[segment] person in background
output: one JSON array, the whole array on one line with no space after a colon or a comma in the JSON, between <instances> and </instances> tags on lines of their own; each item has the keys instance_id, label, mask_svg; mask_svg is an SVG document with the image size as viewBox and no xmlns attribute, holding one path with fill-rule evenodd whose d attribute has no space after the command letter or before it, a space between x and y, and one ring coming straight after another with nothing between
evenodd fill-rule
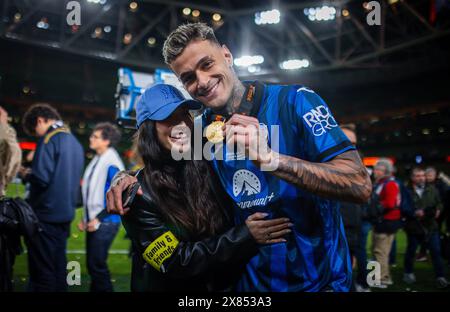
<instances>
[{"instance_id":1,"label":"person in background","mask_svg":"<svg viewBox=\"0 0 450 312\"><path fill-rule=\"evenodd\" d=\"M28 109L23 118L23 127L26 133L39 138L32 164L31 172L21 177L25 182L30 181L30 191L29 202L36 214L40 223L41 230L33 243L27 241L29 272L29 291L44 292L67 291L66 279L67 275L66 270L67 263L66 252L67 239L70 234L70 224L74 217L76 204L78 200L81 176L84 164L84 154L82 146L64 125L58 112L48 104L35 104Z\"/></svg>"},{"instance_id":2,"label":"person in background","mask_svg":"<svg viewBox=\"0 0 450 312\"><path fill-rule=\"evenodd\" d=\"M411 174L412 190L415 210L414 214L414 218L410 218L405 225L405 229L408 241L404 261L405 274L403 279L406 283L411 284L415 282L416 278L413 272L414 268L414 260L416 251L419 244L423 241L429 249L436 278L436 286L440 289L446 288L450 285L444 276L444 268L441 256L440 241L437 220L442 209L442 204L437 189L432 185L426 184L425 171L420 168L414 168Z\"/></svg>"},{"instance_id":3,"label":"person in background","mask_svg":"<svg viewBox=\"0 0 450 312\"><path fill-rule=\"evenodd\" d=\"M390 267L394 268L397 267L396 261L397 257L397 246L396 233L394 236L394 237L389 255L389 263ZM400 187L400 183L404 183L403 182L399 180L396 174L397 173L397 169L394 165L393 168L393 176L395 176L395 180L399 186L399 190L401 194Z\"/></svg>"},{"instance_id":4,"label":"person in background","mask_svg":"<svg viewBox=\"0 0 450 312\"><path fill-rule=\"evenodd\" d=\"M378 198L380 204L383 209L383 214L378 222L374 224L372 239L372 249L375 259L380 263L381 269L381 289L393 284L390 272L389 263L389 255L396 232L401 228L401 212L399 208L400 204L400 188L393 175L393 165L389 159L382 158L375 164L374 171L375 184L374 191Z\"/></svg>"},{"instance_id":5,"label":"person in background","mask_svg":"<svg viewBox=\"0 0 450 312\"><path fill-rule=\"evenodd\" d=\"M443 181L437 178L437 173L435 168L431 167L427 167L425 170L426 183L429 184L434 185L438 191L440 197L443 204L443 208L439 216L438 221L439 232L442 228L442 224L445 222L444 220L448 219L448 209L446 209L446 194L449 188ZM428 251L426 247L426 243L424 242L420 245L420 249L416 257L416 262L426 262L428 259ZM446 226L447 230L449 228L447 222Z\"/></svg>"},{"instance_id":6,"label":"person in background","mask_svg":"<svg viewBox=\"0 0 450 312\"><path fill-rule=\"evenodd\" d=\"M434 185L438 191L443 205L443 210L442 210L438 219L439 231L441 231L444 223L445 223L447 233L450 232L450 200L449 196L450 190L450 185L448 184L448 180L445 179L443 173L437 175L437 170L433 167L427 167L425 170L426 182L427 184Z\"/></svg>"},{"instance_id":7,"label":"person in background","mask_svg":"<svg viewBox=\"0 0 450 312\"><path fill-rule=\"evenodd\" d=\"M8 120L8 113L0 105L0 198L5 196L7 184L15 177L19 170L21 162L22 155L21 150L18 144L15 130L9 125Z\"/></svg>"},{"instance_id":8,"label":"person in background","mask_svg":"<svg viewBox=\"0 0 450 312\"><path fill-rule=\"evenodd\" d=\"M8 113L0 105L0 292L4 292L13 290L12 278L13 274L13 268L17 251L16 246L11 239L11 230L6 225L9 220L1 213L6 211L4 209L8 200L5 196L7 186L14 178L19 170L22 156L20 148L17 141L15 130L8 124ZM20 239L17 240L20 245Z\"/></svg>"},{"instance_id":9,"label":"person in background","mask_svg":"<svg viewBox=\"0 0 450 312\"><path fill-rule=\"evenodd\" d=\"M105 122L96 125L89 139L91 149L95 151L96 155L89 164L84 172L82 190L84 209L84 213L83 218L78 225L80 231L86 230L86 252L88 270L91 280L90 291L97 292L109 292L113 291L109 270L107 264L108 251L119 229L120 223L120 216L108 214L106 210L106 199L105 195L109 188L113 177L118 172L125 169L123 163L114 147L120 140L121 135L119 129L111 123Z\"/></svg>"},{"instance_id":10,"label":"person in background","mask_svg":"<svg viewBox=\"0 0 450 312\"><path fill-rule=\"evenodd\" d=\"M366 268L367 256L364 258L361 257L362 224L362 205L346 202L341 202L340 210L342 217L344 226L353 268L357 265L358 267L358 275L353 280L352 290L359 292L369 292L370 290L367 285L366 278L367 274L363 273L367 271ZM341 128L344 133L350 141L352 145L357 146L357 138L355 130L355 125L351 124L346 125L342 125ZM365 243L363 252L365 253Z\"/></svg>"}]
</instances>

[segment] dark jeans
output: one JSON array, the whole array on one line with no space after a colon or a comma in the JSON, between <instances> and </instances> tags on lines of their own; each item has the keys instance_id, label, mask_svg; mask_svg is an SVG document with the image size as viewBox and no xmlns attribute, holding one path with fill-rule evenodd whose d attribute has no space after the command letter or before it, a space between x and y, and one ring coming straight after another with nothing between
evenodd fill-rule
<instances>
[{"instance_id":1,"label":"dark jeans","mask_svg":"<svg viewBox=\"0 0 450 312\"><path fill-rule=\"evenodd\" d=\"M396 238L394 238L389 256L389 264L391 265L396 264L397 249Z\"/></svg>"},{"instance_id":2,"label":"dark jeans","mask_svg":"<svg viewBox=\"0 0 450 312\"><path fill-rule=\"evenodd\" d=\"M67 239L70 234L70 223L53 224L41 222L40 224L42 231L37 234L37 236L33 242L27 241L28 255L29 277L28 291L35 292L57 292L67 291L67 284L66 280L67 276L66 265L67 267L66 251Z\"/></svg>"},{"instance_id":3,"label":"dark jeans","mask_svg":"<svg viewBox=\"0 0 450 312\"><path fill-rule=\"evenodd\" d=\"M422 243L420 246L419 254L424 255L426 255L427 251L427 248L425 243Z\"/></svg>"},{"instance_id":4,"label":"dark jeans","mask_svg":"<svg viewBox=\"0 0 450 312\"><path fill-rule=\"evenodd\" d=\"M357 272L356 282L361 285L368 287L367 282L367 249L366 251L367 246L368 234L372 226L370 222L363 221L361 225L361 229L360 242L359 247L355 255L357 259L358 273Z\"/></svg>"},{"instance_id":5,"label":"dark jeans","mask_svg":"<svg viewBox=\"0 0 450 312\"><path fill-rule=\"evenodd\" d=\"M435 231L430 233L424 242L430 252L432 262L436 277L444 277L444 270L443 263L441 258L440 243L439 232ZM423 240L422 238L417 236L408 234L407 236L408 240L404 263L405 273L413 273L415 260L416 252L418 246Z\"/></svg>"},{"instance_id":6,"label":"dark jeans","mask_svg":"<svg viewBox=\"0 0 450 312\"><path fill-rule=\"evenodd\" d=\"M109 270L107 264L108 251L119 229L120 223L104 222L106 223L101 223L97 231L93 232L86 232L87 267L91 279L90 292L110 292L114 290L111 282Z\"/></svg>"}]
</instances>

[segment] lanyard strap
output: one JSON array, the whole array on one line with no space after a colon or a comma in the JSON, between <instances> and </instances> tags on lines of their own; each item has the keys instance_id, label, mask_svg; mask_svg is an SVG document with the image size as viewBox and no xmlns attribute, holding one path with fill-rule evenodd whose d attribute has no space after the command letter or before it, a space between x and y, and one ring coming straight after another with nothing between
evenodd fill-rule
<instances>
[{"instance_id":1,"label":"lanyard strap","mask_svg":"<svg viewBox=\"0 0 450 312\"><path fill-rule=\"evenodd\" d=\"M237 111L234 113L255 117L257 117L261 104L264 93L265 85L257 81L246 82L243 82L245 89L244 93ZM225 108L215 112L212 112L209 116L208 124L214 121L222 121L224 122L230 118L231 118L232 114L228 113Z\"/></svg>"}]
</instances>

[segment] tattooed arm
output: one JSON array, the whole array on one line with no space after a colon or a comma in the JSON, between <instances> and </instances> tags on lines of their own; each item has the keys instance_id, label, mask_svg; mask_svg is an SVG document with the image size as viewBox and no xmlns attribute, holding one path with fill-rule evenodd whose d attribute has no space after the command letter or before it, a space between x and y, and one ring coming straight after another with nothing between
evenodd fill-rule
<instances>
[{"instance_id":1,"label":"tattooed arm","mask_svg":"<svg viewBox=\"0 0 450 312\"><path fill-rule=\"evenodd\" d=\"M270 173L297 186L302 189L318 195L322 197L344 201L360 203L365 203L368 201L372 188L370 179L367 171L363 165L357 151L351 150L339 155L327 162L323 163L315 163L289 156L272 153L274 157L279 157L278 168Z\"/></svg>"},{"instance_id":2,"label":"tattooed arm","mask_svg":"<svg viewBox=\"0 0 450 312\"><path fill-rule=\"evenodd\" d=\"M277 153L269 148L261 148L260 143L264 144L264 140L260 141L258 132L259 126L259 122L256 118L234 114L225 126L227 138L233 141L240 145L244 146L250 157L258 167L267 172L287 181L302 189L323 197L338 200L360 203L366 203L371 193L371 182L368 173L363 164L356 150L347 151L335 157L330 161L322 163L316 163ZM256 140L256 144L250 143Z\"/></svg>"}]
</instances>

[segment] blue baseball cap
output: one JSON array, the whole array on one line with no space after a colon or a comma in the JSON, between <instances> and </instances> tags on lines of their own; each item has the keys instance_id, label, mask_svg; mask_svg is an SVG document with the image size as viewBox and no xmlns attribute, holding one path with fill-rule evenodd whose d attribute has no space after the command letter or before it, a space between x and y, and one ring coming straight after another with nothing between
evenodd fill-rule
<instances>
[{"instance_id":1,"label":"blue baseball cap","mask_svg":"<svg viewBox=\"0 0 450 312\"><path fill-rule=\"evenodd\" d=\"M202 105L197 101L185 98L179 89L171 85L165 84L157 84L145 90L136 106L136 111L137 129L146 120L150 120L159 121L164 120L170 116L180 105L186 104L188 108L193 110L200 109Z\"/></svg>"}]
</instances>

